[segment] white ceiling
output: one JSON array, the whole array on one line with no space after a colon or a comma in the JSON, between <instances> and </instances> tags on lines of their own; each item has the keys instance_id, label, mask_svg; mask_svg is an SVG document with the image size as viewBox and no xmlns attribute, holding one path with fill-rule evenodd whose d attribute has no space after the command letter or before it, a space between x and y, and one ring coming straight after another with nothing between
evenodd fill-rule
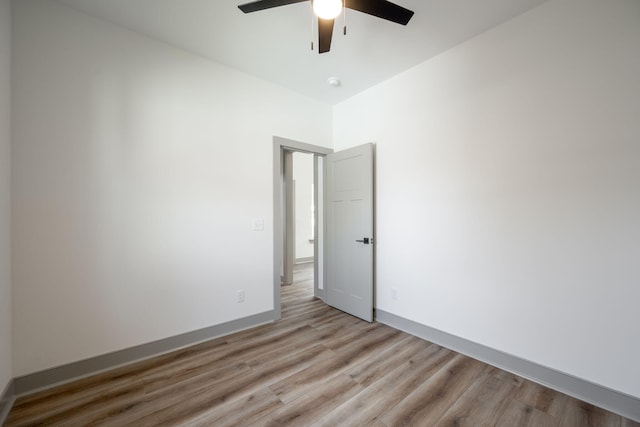
<instances>
[{"instance_id":1,"label":"white ceiling","mask_svg":"<svg viewBox=\"0 0 640 427\"><path fill-rule=\"evenodd\" d=\"M342 17L337 19L330 53L320 54L310 51L311 33L311 5L305 2L244 15L236 6L249 0L56 0L70 6L142 34L146 35L328 103L335 104L395 75L542 3L547 0L397 0L393 2L415 11L415 15L406 27L347 9L348 36L342 36ZM338 77L343 84L338 88L330 87L326 80L332 76Z\"/></svg>"}]
</instances>

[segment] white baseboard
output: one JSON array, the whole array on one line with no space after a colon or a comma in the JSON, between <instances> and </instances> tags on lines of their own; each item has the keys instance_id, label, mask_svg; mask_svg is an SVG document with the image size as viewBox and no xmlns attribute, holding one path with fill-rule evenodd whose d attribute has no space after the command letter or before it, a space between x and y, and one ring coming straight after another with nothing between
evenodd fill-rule
<instances>
[{"instance_id":1,"label":"white baseboard","mask_svg":"<svg viewBox=\"0 0 640 427\"><path fill-rule=\"evenodd\" d=\"M456 336L381 310L375 309L375 319L379 322L489 364L523 377L550 388L600 407L640 423L640 399L541 365L488 347Z\"/></svg>"},{"instance_id":2,"label":"white baseboard","mask_svg":"<svg viewBox=\"0 0 640 427\"><path fill-rule=\"evenodd\" d=\"M376 321L482 361L613 412L640 423L640 399L538 364L441 331L381 310L375 310ZM274 312L270 311L256 315L153 342L16 378L9 382L0 396L0 426L4 423L16 397L34 392L141 360L149 358L212 339L264 324L273 321Z\"/></svg>"},{"instance_id":3,"label":"white baseboard","mask_svg":"<svg viewBox=\"0 0 640 427\"><path fill-rule=\"evenodd\" d=\"M194 331L110 353L19 377L13 379L11 393L14 398L82 378L135 362L153 357L233 333L275 321L275 315L273 311L266 312Z\"/></svg>"},{"instance_id":4,"label":"white baseboard","mask_svg":"<svg viewBox=\"0 0 640 427\"><path fill-rule=\"evenodd\" d=\"M11 409L15 400L14 380L10 380L0 395L0 426L4 425L4 424Z\"/></svg>"}]
</instances>

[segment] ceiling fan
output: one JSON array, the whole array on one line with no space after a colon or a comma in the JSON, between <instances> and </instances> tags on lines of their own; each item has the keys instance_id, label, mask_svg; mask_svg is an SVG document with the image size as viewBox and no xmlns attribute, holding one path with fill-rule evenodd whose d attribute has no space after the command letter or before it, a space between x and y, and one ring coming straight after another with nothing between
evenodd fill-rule
<instances>
[{"instance_id":1,"label":"ceiling fan","mask_svg":"<svg viewBox=\"0 0 640 427\"><path fill-rule=\"evenodd\" d=\"M311 1L312 6L315 13L318 17L318 29L319 53L321 54L329 51L330 49L335 19L343 9L347 8L371 15L403 25L407 25L415 12L386 0L258 0L237 6L244 14L286 5ZM346 34L346 25L344 29L344 34Z\"/></svg>"}]
</instances>

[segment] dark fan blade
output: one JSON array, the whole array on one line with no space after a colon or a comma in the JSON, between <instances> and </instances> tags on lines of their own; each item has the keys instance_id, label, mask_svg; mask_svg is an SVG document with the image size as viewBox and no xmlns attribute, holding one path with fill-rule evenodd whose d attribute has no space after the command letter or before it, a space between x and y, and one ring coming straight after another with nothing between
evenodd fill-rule
<instances>
[{"instance_id":1,"label":"dark fan blade","mask_svg":"<svg viewBox=\"0 0 640 427\"><path fill-rule=\"evenodd\" d=\"M332 36L334 25L335 19L327 20L318 18L318 24L319 46L319 53L321 54L329 51L331 46Z\"/></svg>"},{"instance_id":2,"label":"dark fan blade","mask_svg":"<svg viewBox=\"0 0 640 427\"><path fill-rule=\"evenodd\" d=\"M309 0L261 0L243 4L238 6L239 9L245 13L255 12L258 11L287 5L291 4L304 2Z\"/></svg>"},{"instance_id":3,"label":"dark fan blade","mask_svg":"<svg viewBox=\"0 0 640 427\"><path fill-rule=\"evenodd\" d=\"M407 25L415 12L385 0L346 0L346 7L355 10L371 15L403 25Z\"/></svg>"}]
</instances>

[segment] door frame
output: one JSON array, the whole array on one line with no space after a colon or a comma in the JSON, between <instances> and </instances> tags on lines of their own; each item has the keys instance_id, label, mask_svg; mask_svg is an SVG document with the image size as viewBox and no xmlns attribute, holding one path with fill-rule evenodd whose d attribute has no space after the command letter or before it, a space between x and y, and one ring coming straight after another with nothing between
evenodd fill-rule
<instances>
[{"instance_id":1,"label":"door frame","mask_svg":"<svg viewBox=\"0 0 640 427\"><path fill-rule=\"evenodd\" d=\"M281 303L280 299L281 289L281 269L283 260L284 242L283 216L285 211L283 188L285 157L285 152L298 152L314 154L314 186L315 190L314 201L316 209L315 217L314 266L314 296L322 298L322 293L319 289L319 280L318 249L324 237L317 234L319 211L323 209L323 203L318 203L320 168L318 166L321 158L334 151L330 148L318 146L280 137L274 135L273 140L273 217L274 246L273 259L274 320L279 320L281 316Z\"/></svg>"}]
</instances>

